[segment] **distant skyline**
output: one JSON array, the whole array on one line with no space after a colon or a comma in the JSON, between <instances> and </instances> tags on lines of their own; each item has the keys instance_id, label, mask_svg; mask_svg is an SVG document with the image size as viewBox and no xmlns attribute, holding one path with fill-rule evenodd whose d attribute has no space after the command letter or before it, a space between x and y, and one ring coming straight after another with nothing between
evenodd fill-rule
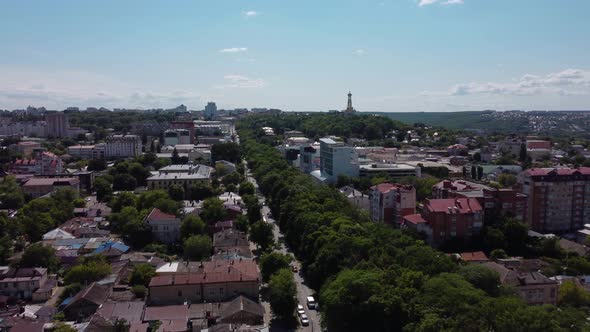
<instances>
[{"instance_id":1,"label":"distant skyline","mask_svg":"<svg viewBox=\"0 0 590 332\"><path fill-rule=\"evenodd\" d=\"M590 0L557 1L553 0L333 0L288 2L267 0L166 1L146 0L106 0L91 2L70 0L30 1L3 1L0 19L0 110L44 106L50 109L64 109L70 106L120 108L172 108L184 103L189 109L202 110L208 101L215 101L219 108L270 107L291 111L345 110L348 90L352 91L354 108L361 111L403 112L505 110L590 110Z\"/></svg>"}]
</instances>

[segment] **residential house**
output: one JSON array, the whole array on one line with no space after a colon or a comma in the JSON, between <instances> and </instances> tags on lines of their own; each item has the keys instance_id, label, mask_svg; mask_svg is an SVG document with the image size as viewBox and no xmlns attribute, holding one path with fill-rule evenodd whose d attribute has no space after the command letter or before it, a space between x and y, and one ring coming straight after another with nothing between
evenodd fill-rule
<instances>
[{"instance_id":1,"label":"residential house","mask_svg":"<svg viewBox=\"0 0 590 332\"><path fill-rule=\"evenodd\" d=\"M77 321L84 319L94 314L106 301L111 291L110 287L101 285L97 283L93 283L80 291L72 298L66 299L62 305L65 305L63 311L67 319Z\"/></svg>"},{"instance_id":2,"label":"residential house","mask_svg":"<svg viewBox=\"0 0 590 332\"><path fill-rule=\"evenodd\" d=\"M260 304L244 296L238 296L227 304L222 312L221 312L219 321L222 323L231 324L237 324L258 325L263 323L264 313L264 307Z\"/></svg>"},{"instance_id":3,"label":"residential house","mask_svg":"<svg viewBox=\"0 0 590 332\"><path fill-rule=\"evenodd\" d=\"M29 195L34 198L37 198L46 195L55 191L60 188L72 188L75 192L79 193L80 187L79 189L80 182L78 178L74 177L56 177L52 178L38 177L33 177L26 181L22 187L23 192Z\"/></svg>"},{"instance_id":4,"label":"residential house","mask_svg":"<svg viewBox=\"0 0 590 332\"><path fill-rule=\"evenodd\" d=\"M493 262L485 262L483 265L499 273L502 285L512 287L521 298L527 303L533 305L548 304L557 305L557 294L559 286L558 282L550 279L539 272L533 271L520 271L516 268L509 268L503 265Z\"/></svg>"},{"instance_id":5,"label":"residential house","mask_svg":"<svg viewBox=\"0 0 590 332\"><path fill-rule=\"evenodd\" d=\"M175 242L179 239L179 235L181 220L174 215L165 213L155 207L150 213L143 221L150 227L153 237L157 240L167 244Z\"/></svg>"},{"instance_id":6,"label":"residential house","mask_svg":"<svg viewBox=\"0 0 590 332\"><path fill-rule=\"evenodd\" d=\"M205 301L210 302L225 301L239 295L247 296L253 299L258 299L261 280L259 270L256 262L249 260L234 260L230 261L212 261L200 263L199 268L188 273L173 273L157 275L151 279L149 286L149 300L151 304L158 305L177 304L189 301L196 303Z\"/></svg>"},{"instance_id":7,"label":"residential house","mask_svg":"<svg viewBox=\"0 0 590 332\"><path fill-rule=\"evenodd\" d=\"M25 300L32 299L34 292L44 286L48 280L47 269L43 268L17 268L5 266L0 268L0 294L6 296L12 297Z\"/></svg>"},{"instance_id":8,"label":"residential house","mask_svg":"<svg viewBox=\"0 0 590 332\"><path fill-rule=\"evenodd\" d=\"M227 253L235 253L241 256L251 257L252 255L250 248L250 244L246 233L232 229L226 229L213 234L213 253L221 253L219 252Z\"/></svg>"}]
</instances>

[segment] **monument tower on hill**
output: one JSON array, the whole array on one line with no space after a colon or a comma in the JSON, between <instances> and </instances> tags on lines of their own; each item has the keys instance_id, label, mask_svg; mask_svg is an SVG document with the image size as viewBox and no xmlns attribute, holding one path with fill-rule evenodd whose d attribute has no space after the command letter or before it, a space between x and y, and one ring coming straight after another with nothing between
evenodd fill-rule
<instances>
[{"instance_id":1,"label":"monument tower on hill","mask_svg":"<svg viewBox=\"0 0 590 332\"><path fill-rule=\"evenodd\" d=\"M348 99L347 108L342 112L347 113L352 113L356 112L352 105L352 94L349 90L348 97Z\"/></svg>"}]
</instances>

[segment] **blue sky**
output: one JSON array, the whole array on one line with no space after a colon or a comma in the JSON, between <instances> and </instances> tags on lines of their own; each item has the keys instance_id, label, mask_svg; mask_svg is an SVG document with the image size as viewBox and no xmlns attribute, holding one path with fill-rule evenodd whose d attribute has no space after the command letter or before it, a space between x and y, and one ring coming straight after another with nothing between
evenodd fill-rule
<instances>
[{"instance_id":1,"label":"blue sky","mask_svg":"<svg viewBox=\"0 0 590 332\"><path fill-rule=\"evenodd\" d=\"M176 1L136 0L66 1L0 0L0 109L24 108L29 105L60 109L69 106L142 107L173 107L183 103L191 109L202 109L207 101L216 101L219 107L277 107L284 110L319 111L345 108L347 91L352 90L355 107L360 111L455 111L493 109L590 109L590 0L331 0L301 1L253 0Z\"/></svg>"}]
</instances>

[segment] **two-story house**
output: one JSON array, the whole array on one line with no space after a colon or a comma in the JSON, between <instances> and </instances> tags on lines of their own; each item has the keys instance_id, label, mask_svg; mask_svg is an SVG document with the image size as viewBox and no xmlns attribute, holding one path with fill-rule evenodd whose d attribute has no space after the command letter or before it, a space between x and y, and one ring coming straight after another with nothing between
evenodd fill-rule
<instances>
[{"instance_id":1,"label":"two-story house","mask_svg":"<svg viewBox=\"0 0 590 332\"><path fill-rule=\"evenodd\" d=\"M181 220L174 215L165 213L155 207L143 221L150 227L152 234L155 239L164 243L173 243L179 239L179 234L180 230Z\"/></svg>"}]
</instances>

